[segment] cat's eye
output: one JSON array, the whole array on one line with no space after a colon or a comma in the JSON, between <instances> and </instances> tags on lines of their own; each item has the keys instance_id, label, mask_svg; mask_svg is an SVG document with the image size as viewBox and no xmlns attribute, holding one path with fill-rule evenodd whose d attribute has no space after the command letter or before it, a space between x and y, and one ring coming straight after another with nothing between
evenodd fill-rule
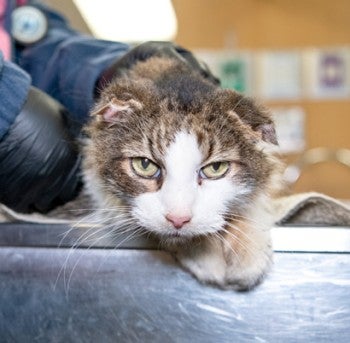
<instances>
[{"instance_id":1,"label":"cat's eye","mask_svg":"<svg viewBox=\"0 0 350 343\"><path fill-rule=\"evenodd\" d=\"M228 163L230 162L214 162L202 168L199 173L200 177L207 179L217 179L222 177L226 174L229 169L230 164Z\"/></svg>"},{"instance_id":2,"label":"cat's eye","mask_svg":"<svg viewBox=\"0 0 350 343\"><path fill-rule=\"evenodd\" d=\"M161 172L160 168L153 162L150 159L142 157L136 157L131 159L131 165L134 171L138 176L146 178L156 178L160 176L160 172Z\"/></svg>"}]
</instances>

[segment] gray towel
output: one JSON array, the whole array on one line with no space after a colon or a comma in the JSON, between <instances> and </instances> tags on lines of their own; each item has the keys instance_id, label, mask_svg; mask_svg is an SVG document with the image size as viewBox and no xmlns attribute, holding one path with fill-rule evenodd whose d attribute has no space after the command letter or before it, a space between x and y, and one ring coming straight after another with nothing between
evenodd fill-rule
<instances>
[{"instance_id":1,"label":"gray towel","mask_svg":"<svg viewBox=\"0 0 350 343\"><path fill-rule=\"evenodd\" d=\"M275 222L276 225L280 226L294 224L292 225L313 226L350 226L350 207L344 203L328 196L318 193L301 193L276 199L273 206Z\"/></svg>"},{"instance_id":2,"label":"gray towel","mask_svg":"<svg viewBox=\"0 0 350 343\"><path fill-rule=\"evenodd\" d=\"M275 224L278 226L291 225L314 226L346 226L350 227L350 207L344 203L325 195L318 193L302 193L278 198L273 201L273 212ZM21 214L15 212L0 204L0 221L20 221L40 223L67 223L76 221L89 214L92 209L92 204L88 197L82 194L79 198L57 209L46 215L34 214L29 215Z\"/></svg>"}]
</instances>

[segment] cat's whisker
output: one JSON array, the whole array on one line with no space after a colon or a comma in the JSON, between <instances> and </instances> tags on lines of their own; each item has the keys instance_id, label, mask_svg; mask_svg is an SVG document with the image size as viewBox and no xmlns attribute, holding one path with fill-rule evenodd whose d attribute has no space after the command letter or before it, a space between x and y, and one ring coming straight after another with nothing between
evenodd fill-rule
<instances>
[{"instance_id":1,"label":"cat's whisker","mask_svg":"<svg viewBox=\"0 0 350 343\"><path fill-rule=\"evenodd\" d=\"M97 224L92 225L87 229L85 229L83 233L79 236L73 245L73 248L78 247L85 241L94 235L95 235L103 231L107 228L108 228L108 225L103 225L99 223Z\"/></svg>"},{"instance_id":2,"label":"cat's whisker","mask_svg":"<svg viewBox=\"0 0 350 343\"><path fill-rule=\"evenodd\" d=\"M226 222L226 226L238 232L247 239L248 239L249 242L254 245L257 246L253 239L241 228L238 225L234 225L236 224L230 222ZM230 232L224 228L222 229Z\"/></svg>"},{"instance_id":3,"label":"cat's whisker","mask_svg":"<svg viewBox=\"0 0 350 343\"><path fill-rule=\"evenodd\" d=\"M258 245L247 235L242 233L244 232L237 230L241 234L242 234L249 240L249 244L243 242L238 236L231 232L225 229L222 230L222 231L232 238L234 241L235 242L237 243L252 256L256 255L255 254L255 252L250 246L250 244L254 247L258 249L259 248ZM236 228L232 227L234 228L232 229L238 229Z\"/></svg>"},{"instance_id":4,"label":"cat's whisker","mask_svg":"<svg viewBox=\"0 0 350 343\"><path fill-rule=\"evenodd\" d=\"M232 229L242 235L246 239L247 239L249 243L257 247L257 245L255 241L243 230L239 227L231 223L226 223L226 227L227 226L231 229ZM233 232L232 232L224 228L220 231L226 232L225 233L233 235ZM236 235L235 236L236 238Z\"/></svg>"},{"instance_id":5,"label":"cat's whisker","mask_svg":"<svg viewBox=\"0 0 350 343\"><path fill-rule=\"evenodd\" d=\"M63 275L63 281L66 286L66 273L65 271L68 265L69 260L75 249L77 249L82 243L85 240L89 237L100 232L105 229L103 226L97 230L95 228L101 226L96 224L91 226L79 236L69 250L68 254L57 276L56 280L54 284L54 289L56 288L57 284L58 281L61 275ZM60 242L61 247L63 240L73 231L71 230L75 230L79 229L78 225L83 221L81 219L80 221L76 223L68 230L67 231L63 237Z\"/></svg>"},{"instance_id":6,"label":"cat's whisker","mask_svg":"<svg viewBox=\"0 0 350 343\"><path fill-rule=\"evenodd\" d=\"M130 229L128 232L132 231L130 232L132 233L119 242L118 243L114 248L114 249L118 249L120 247L132 238L136 238L137 237L142 236L147 233L143 228L137 227L139 228L135 227ZM126 233L125 231L124 234Z\"/></svg>"},{"instance_id":7,"label":"cat's whisker","mask_svg":"<svg viewBox=\"0 0 350 343\"><path fill-rule=\"evenodd\" d=\"M116 230L122 230L128 225L133 224L133 220L130 218L126 218L121 220L120 220L116 223L118 224L112 223L103 225L97 230L95 230L95 227L90 228L87 232L80 236L78 240L79 245L83 243L86 243L90 237L93 237L93 242L100 239L100 237L95 238L96 235L104 231L108 232L110 234L116 232L118 231ZM89 231L93 231L90 234L86 235Z\"/></svg>"},{"instance_id":8,"label":"cat's whisker","mask_svg":"<svg viewBox=\"0 0 350 343\"><path fill-rule=\"evenodd\" d=\"M74 222L72 222L72 224L71 228L64 233L58 245L58 247L62 247L61 246L63 242L72 231L79 228L84 222L85 225L87 221L88 223L88 219L86 218L90 218L90 217L95 215L95 213L90 213L86 216L85 216L79 220Z\"/></svg>"},{"instance_id":9,"label":"cat's whisker","mask_svg":"<svg viewBox=\"0 0 350 343\"><path fill-rule=\"evenodd\" d=\"M65 286L66 284L66 269L68 265L68 263L74 251L78 248L81 243L82 238L86 235L95 230L95 226L91 227L80 235L76 240L69 250L69 251L61 268L57 276L56 281L54 285L54 290L56 286L61 275L63 275L63 281ZM61 240L60 245L62 244L62 241L73 230L78 228L73 226L70 230L69 229L62 240Z\"/></svg>"},{"instance_id":10,"label":"cat's whisker","mask_svg":"<svg viewBox=\"0 0 350 343\"><path fill-rule=\"evenodd\" d=\"M88 250L90 249L99 242L109 236L114 236L125 234L131 231L133 233L118 243L117 247L119 246L136 234L135 229L137 229L132 218L124 218L124 221L118 221L118 227L115 227L116 224L105 225L101 228L97 230L93 227L79 237L77 241L72 248L65 262L64 266L64 270L66 269L69 259L73 250L76 249L84 243L87 243L89 238L101 232L106 231L106 233L101 236L94 238L92 242L86 249ZM74 264L66 283L65 271L64 274L64 281L66 292L69 289L70 281L75 270L80 260L79 257ZM91 231L92 232L86 236L85 235Z\"/></svg>"},{"instance_id":11,"label":"cat's whisker","mask_svg":"<svg viewBox=\"0 0 350 343\"><path fill-rule=\"evenodd\" d=\"M103 227L103 228L98 230L98 232L100 232L104 230L106 230L106 233L99 237L93 240L93 242L86 248L84 249L89 250L92 248L92 247L97 245L100 241L105 239L112 234L112 231L108 231L108 225L107 227ZM67 282L66 281L65 277L64 279L65 287L66 291L68 291L71 280L72 277L82 257L80 255L74 264L70 272ZM84 237L84 242L86 242L87 236L85 239ZM76 249L76 247L73 247L72 250ZM96 232L92 233L95 234Z\"/></svg>"},{"instance_id":12,"label":"cat's whisker","mask_svg":"<svg viewBox=\"0 0 350 343\"><path fill-rule=\"evenodd\" d=\"M227 221L235 221L241 223L246 223L248 222L254 225L254 227L259 229L263 231L269 230L268 226L261 223L256 220L250 218L246 216L225 212L223 215L224 219Z\"/></svg>"},{"instance_id":13,"label":"cat's whisker","mask_svg":"<svg viewBox=\"0 0 350 343\"><path fill-rule=\"evenodd\" d=\"M105 255L101 261L99 265L98 270L99 271L105 260L111 252L116 250L119 248L128 241L135 238L140 237L147 233L141 228L135 229L137 228L132 228L132 233L128 236L125 238L114 247L107 252L109 253Z\"/></svg>"},{"instance_id":14,"label":"cat's whisker","mask_svg":"<svg viewBox=\"0 0 350 343\"><path fill-rule=\"evenodd\" d=\"M226 217L224 218L235 220L241 220L248 221L255 224L259 224L259 222L258 221L251 218L247 216L241 215L233 212L227 211L222 214Z\"/></svg>"},{"instance_id":15,"label":"cat's whisker","mask_svg":"<svg viewBox=\"0 0 350 343\"><path fill-rule=\"evenodd\" d=\"M116 216L114 213L112 218L112 212L114 211L107 210L103 211L108 213L108 215L104 217L102 217L101 213L93 212L95 213L89 214L89 215L82 218L77 222L75 226L78 226L82 224L97 223L104 223L110 220L115 218L119 218L125 216L125 214L124 213L119 211L119 210L113 212L116 212Z\"/></svg>"},{"instance_id":16,"label":"cat's whisker","mask_svg":"<svg viewBox=\"0 0 350 343\"><path fill-rule=\"evenodd\" d=\"M239 265L242 265L241 259L239 255L234 249L230 243L220 233L216 232L215 234L214 232L214 237L218 238L224 245L225 246L227 247L229 251L231 251L234 256L235 256L237 260Z\"/></svg>"}]
</instances>

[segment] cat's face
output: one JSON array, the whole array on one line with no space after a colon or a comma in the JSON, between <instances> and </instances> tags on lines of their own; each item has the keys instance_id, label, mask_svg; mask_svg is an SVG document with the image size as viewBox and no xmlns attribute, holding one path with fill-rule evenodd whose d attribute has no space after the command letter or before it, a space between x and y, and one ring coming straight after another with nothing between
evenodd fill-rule
<instances>
[{"instance_id":1,"label":"cat's face","mask_svg":"<svg viewBox=\"0 0 350 343\"><path fill-rule=\"evenodd\" d=\"M251 193L251 185L239 181L240 166L237 157L226 154L208 157L198 142L198 137L192 132L178 131L171 142L165 149L163 158L157 163L143 157L130 160L130 167L126 167L129 176L142 183L147 191L137 195L133 200L133 207L132 214L142 226L163 236L176 237L188 237L215 232L221 229L225 223L225 217L228 213L230 206ZM152 176L145 177L149 171Z\"/></svg>"},{"instance_id":2,"label":"cat's face","mask_svg":"<svg viewBox=\"0 0 350 343\"><path fill-rule=\"evenodd\" d=\"M140 113L125 113L123 118L111 125L98 123L94 129L87 159L101 186L101 191L113 206L113 198L122 199L129 207L129 212L139 225L164 237L190 237L215 232L223 228L227 219L233 214L243 217L245 212L253 203L255 197L266 191L274 165L255 140L252 132L245 132L246 128L234 113L227 113L214 120L206 113L177 116L176 113L169 112L165 114L140 116Z\"/></svg>"},{"instance_id":3,"label":"cat's face","mask_svg":"<svg viewBox=\"0 0 350 343\"><path fill-rule=\"evenodd\" d=\"M206 98L192 106L183 106L175 100L164 99L156 99L155 90L150 89L149 84L141 85L131 93L114 86L110 91L108 100L104 100L97 110L97 118L88 129L90 140L85 152L87 173L92 173L98 186L97 190L110 206L120 200L126 205L123 210L128 212L138 225L165 238L187 238L217 232L224 228L225 224L233 215L244 216L259 195L268 192L275 163L265 148L271 144L271 123L266 124L267 119L244 117L250 111L255 112L259 111L249 102L245 102L232 92L218 90ZM243 115L236 112L239 108L246 111Z\"/></svg>"}]
</instances>

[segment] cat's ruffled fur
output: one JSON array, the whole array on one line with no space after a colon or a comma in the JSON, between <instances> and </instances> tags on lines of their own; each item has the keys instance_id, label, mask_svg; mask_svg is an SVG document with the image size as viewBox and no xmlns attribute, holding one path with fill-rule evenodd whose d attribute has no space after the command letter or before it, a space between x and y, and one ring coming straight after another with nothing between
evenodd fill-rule
<instances>
[{"instance_id":1,"label":"cat's ruffled fur","mask_svg":"<svg viewBox=\"0 0 350 343\"><path fill-rule=\"evenodd\" d=\"M271 223L269 212L269 200L280 188L280 163L275 154L276 140L273 123L269 113L250 99L231 90L224 90L204 79L196 72L175 60L155 57L136 64L128 74L115 80L106 88L92 113L93 117L86 129L88 138L84 153L85 157L84 170L87 187L98 207L118 209L124 216L124 221L135 228L141 227L157 235L167 248L175 253L180 263L202 282L238 289L250 289L261 281L270 267L272 259L272 250L269 230ZM145 157L159 168L159 177L149 178L140 177L133 169L131 159ZM226 173L218 178L205 178L201 173L204 167L215 162L228 162L229 167ZM178 218L187 218L177 228L169 218L169 214ZM124 225L116 220L116 225Z\"/></svg>"}]
</instances>

